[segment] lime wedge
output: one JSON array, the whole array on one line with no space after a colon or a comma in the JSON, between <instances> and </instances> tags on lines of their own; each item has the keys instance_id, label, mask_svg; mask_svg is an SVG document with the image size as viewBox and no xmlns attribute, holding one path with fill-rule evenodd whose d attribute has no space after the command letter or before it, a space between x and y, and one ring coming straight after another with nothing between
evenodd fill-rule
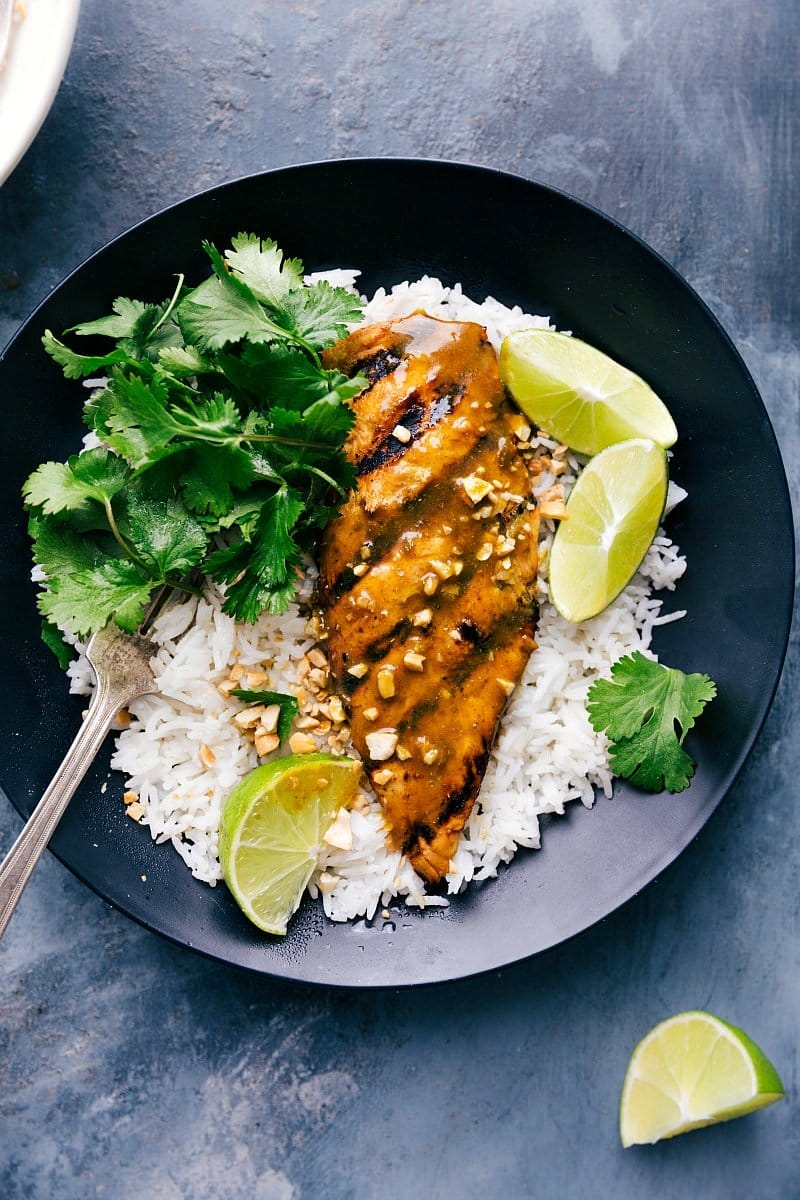
<instances>
[{"instance_id":1,"label":"lime wedge","mask_svg":"<svg viewBox=\"0 0 800 1200\"><path fill-rule=\"evenodd\" d=\"M574 337L553 331L531 329L509 334L502 343L500 355L500 373L516 403L536 426L580 453L593 455L615 442L637 437L645 437L668 449L677 440L677 429L667 407L644 380L597 349Z\"/></svg>"},{"instance_id":2,"label":"lime wedge","mask_svg":"<svg viewBox=\"0 0 800 1200\"><path fill-rule=\"evenodd\" d=\"M283 935L314 870L322 838L340 808L350 806L357 793L362 770L361 763L347 757L320 753L286 756L253 770L228 795L220 825L220 858L224 878L240 908L253 923L269 933Z\"/></svg>"},{"instance_id":3,"label":"lime wedge","mask_svg":"<svg viewBox=\"0 0 800 1200\"><path fill-rule=\"evenodd\" d=\"M784 1097L784 1089L776 1070L756 1044L743 1031L717 1017L699 1010L676 1015L656 1025L635 1048L630 1060L623 1085L620 1109L620 1136L624 1146L653 1143L699 1127L741 1116L766 1106Z\"/></svg>"},{"instance_id":4,"label":"lime wedge","mask_svg":"<svg viewBox=\"0 0 800 1200\"><path fill-rule=\"evenodd\" d=\"M610 446L590 460L574 486L566 504L567 517L559 525L550 551L549 582L551 599L560 613L570 622L577 623L597 615L622 591L639 566L656 533L664 508L668 484L666 452L652 440L633 439Z\"/></svg>"}]
</instances>

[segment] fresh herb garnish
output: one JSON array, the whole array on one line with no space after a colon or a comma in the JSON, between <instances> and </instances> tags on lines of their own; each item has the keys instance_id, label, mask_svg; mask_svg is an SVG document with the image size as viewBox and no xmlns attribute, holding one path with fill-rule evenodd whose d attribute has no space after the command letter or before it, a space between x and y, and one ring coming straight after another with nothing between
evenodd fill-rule
<instances>
[{"instance_id":1,"label":"fresh herb garnish","mask_svg":"<svg viewBox=\"0 0 800 1200\"><path fill-rule=\"evenodd\" d=\"M594 682L588 690L587 712L591 723L596 732L605 731L610 741L610 760L614 773L649 791L679 792L687 788L694 771L694 763L682 746L685 737L706 705L716 694L716 684L706 675L684 673L651 660L638 651L619 659L612 668L610 680L601 679Z\"/></svg>"},{"instance_id":2,"label":"fresh herb garnish","mask_svg":"<svg viewBox=\"0 0 800 1200\"><path fill-rule=\"evenodd\" d=\"M111 338L114 346L106 353L81 355L46 331L44 347L72 380L105 372L107 381L84 406L84 419L102 445L62 463L44 462L23 485L36 561L46 576L38 602L54 646L54 625L66 625L77 635L88 635L112 618L126 631L139 625L153 589L165 583L179 586L193 569L226 586L224 609L238 619L254 622L262 611L283 612L293 593L297 568L355 479L342 448L354 416L347 403L367 382L323 367L321 352L362 316L358 296L324 282L305 285L301 261L286 258L273 241L241 233L223 257L211 243L204 243L213 273L192 290L180 276L171 298L158 305L119 296L110 315L73 327L73 335Z\"/></svg>"},{"instance_id":3,"label":"fresh herb garnish","mask_svg":"<svg viewBox=\"0 0 800 1200\"><path fill-rule=\"evenodd\" d=\"M265 690L234 689L230 694L246 704L278 705L280 710L276 732L281 742L287 738L291 730L292 724L299 708L297 699L292 695Z\"/></svg>"}]
</instances>

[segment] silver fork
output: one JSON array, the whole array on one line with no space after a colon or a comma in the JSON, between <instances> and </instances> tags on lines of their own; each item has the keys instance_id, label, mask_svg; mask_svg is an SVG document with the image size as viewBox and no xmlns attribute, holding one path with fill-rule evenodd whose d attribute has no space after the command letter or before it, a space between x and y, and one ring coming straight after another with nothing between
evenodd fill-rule
<instances>
[{"instance_id":1,"label":"silver fork","mask_svg":"<svg viewBox=\"0 0 800 1200\"><path fill-rule=\"evenodd\" d=\"M14 0L0 0L0 71L4 65L7 51L10 39L13 15Z\"/></svg>"},{"instance_id":2,"label":"silver fork","mask_svg":"<svg viewBox=\"0 0 800 1200\"><path fill-rule=\"evenodd\" d=\"M54 831L69 802L97 753L117 713L136 697L156 691L156 681L149 663L156 650L149 638L138 634L125 634L113 622L91 637L87 649L87 655L96 679L96 687L84 722L52 780L16 841L0 866L0 938L5 930L32 871ZM152 611L142 629L148 627L154 617Z\"/></svg>"}]
</instances>

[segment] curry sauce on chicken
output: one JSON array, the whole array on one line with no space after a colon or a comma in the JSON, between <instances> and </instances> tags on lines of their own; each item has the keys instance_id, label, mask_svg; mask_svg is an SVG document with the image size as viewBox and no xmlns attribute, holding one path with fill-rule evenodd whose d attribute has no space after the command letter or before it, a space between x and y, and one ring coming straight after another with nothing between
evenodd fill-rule
<instances>
[{"instance_id":1,"label":"curry sauce on chicken","mask_svg":"<svg viewBox=\"0 0 800 1200\"><path fill-rule=\"evenodd\" d=\"M422 313L361 328L325 352L325 364L348 375L363 372L369 383L353 402L356 419L345 451L357 470L358 485L327 529L321 550L319 597L327 630L331 671L349 706L351 733L386 816L391 847L404 851L417 872L433 883L445 876L482 781L501 715L534 647L538 520L529 474L514 434L519 422L507 401L493 348L479 324L438 320Z\"/></svg>"}]
</instances>

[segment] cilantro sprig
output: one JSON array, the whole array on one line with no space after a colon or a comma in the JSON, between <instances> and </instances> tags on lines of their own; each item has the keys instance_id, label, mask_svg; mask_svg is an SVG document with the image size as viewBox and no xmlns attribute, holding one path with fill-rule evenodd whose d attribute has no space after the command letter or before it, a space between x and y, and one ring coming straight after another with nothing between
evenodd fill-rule
<instances>
[{"instance_id":1,"label":"cilantro sprig","mask_svg":"<svg viewBox=\"0 0 800 1200\"><path fill-rule=\"evenodd\" d=\"M610 742L610 760L614 773L649 791L679 792L687 788L694 771L694 763L683 747L683 741L708 702L716 696L716 685L706 674L687 674L654 661L637 651L618 660L611 669L611 678L597 680L589 687L587 709L590 722L597 733L605 730Z\"/></svg>"},{"instance_id":2,"label":"cilantro sprig","mask_svg":"<svg viewBox=\"0 0 800 1200\"><path fill-rule=\"evenodd\" d=\"M263 610L283 612L293 593L297 567L355 480L342 448L354 418L348 402L366 383L324 367L321 353L361 317L362 304L355 294L324 282L305 285L301 260L286 258L273 240L239 233L223 256L211 243L204 243L212 273L192 289L180 275L171 297L158 304L118 296L109 315L74 326L67 334L95 339L93 353L81 354L46 330L42 345L71 380L104 373L105 381L84 406L84 421L101 444L62 463L43 462L24 484L34 556L45 577L39 598L49 646L58 649L53 626L65 626L85 636L112 620L131 631L140 623L153 590L165 583L182 586L189 571L226 585L225 610L236 618L254 622Z\"/></svg>"}]
</instances>

